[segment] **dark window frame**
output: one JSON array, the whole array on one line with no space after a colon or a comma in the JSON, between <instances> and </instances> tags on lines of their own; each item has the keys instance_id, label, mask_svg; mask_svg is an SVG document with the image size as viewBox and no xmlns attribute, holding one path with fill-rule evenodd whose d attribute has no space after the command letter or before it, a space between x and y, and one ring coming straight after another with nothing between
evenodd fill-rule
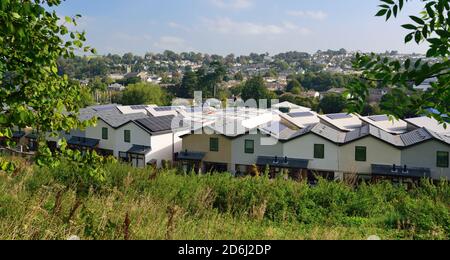
<instances>
[{"instance_id":1,"label":"dark window frame","mask_svg":"<svg viewBox=\"0 0 450 260\"><path fill-rule=\"evenodd\" d=\"M450 157L449 152L443 151L438 151L437 154L437 167L440 168L449 168L450 165L449 161Z\"/></svg>"},{"instance_id":2,"label":"dark window frame","mask_svg":"<svg viewBox=\"0 0 450 260\"><path fill-rule=\"evenodd\" d=\"M254 154L255 152L255 141L253 140L247 139L246 141L245 139L244 150L245 154ZM251 148L246 145L249 144L250 144L251 142Z\"/></svg>"},{"instance_id":3,"label":"dark window frame","mask_svg":"<svg viewBox=\"0 0 450 260\"><path fill-rule=\"evenodd\" d=\"M363 146L356 146L355 149L355 161L360 162L367 162L367 147ZM363 155L360 154L363 152Z\"/></svg>"},{"instance_id":4,"label":"dark window frame","mask_svg":"<svg viewBox=\"0 0 450 260\"><path fill-rule=\"evenodd\" d=\"M210 148L210 152L219 152L219 138L212 137L211 139L210 137L210 142L209 144Z\"/></svg>"},{"instance_id":5,"label":"dark window frame","mask_svg":"<svg viewBox=\"0 0 450 260\"><path fill-rule=\"evenodd\" d=\"M124 142L127 143L131 143L131 130L124 130Z\"/></svg>"},{"instance_id":6,"label":"dark window frame","mask_svg":"<svg viewBox=\"0 0 450 260\"><path fill-rule=\"evenodd\" d=\"M103 127L102 130L102 139L105 140L109 140L109 129L107 127Z\"/></svg>"},{"instance_id":7,"label":"dark window frame","mask_svg":"<svg viewBox=\"0 0 450 260\"><path fill-rule=\"evenodd\" d=\"M314 144L314 158L317 159L325 159L325 145L323 144Z\"/></svg>"}]
</instances>

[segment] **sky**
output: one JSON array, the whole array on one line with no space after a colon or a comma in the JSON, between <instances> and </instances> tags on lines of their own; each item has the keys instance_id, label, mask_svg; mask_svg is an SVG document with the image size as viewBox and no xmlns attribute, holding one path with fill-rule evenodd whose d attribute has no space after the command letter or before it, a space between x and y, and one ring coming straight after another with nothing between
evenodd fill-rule
<instances>
[{"instance_id":1,"label":"sky","mask_svg":"<svg viewBox=\"0 0 450 260\"><path fill-rule=\"evenodd\" d=\"M121 54L129 52L142 55L148 52L158 53L167 49L179 52L190 51L224 55L232 53L236 55L245 55L252 52L276 54L287 51L305 51L311 53L321 50L344 48L351 51L364 51L383 52L387 50L396 50L402 53L424 53L427 46L419 46L414 43L404 45L404 37L407 31L400 26L408 21L408 15L417 15L421 10L420 0L414 0L408 3L399 18L386 22L383 18L375 17L380 0L162 0L67 0L56 10L60 16L83 15L76 30L87 31L88 44L97 49L100 54Z\"/></svg>"}]
</instances>

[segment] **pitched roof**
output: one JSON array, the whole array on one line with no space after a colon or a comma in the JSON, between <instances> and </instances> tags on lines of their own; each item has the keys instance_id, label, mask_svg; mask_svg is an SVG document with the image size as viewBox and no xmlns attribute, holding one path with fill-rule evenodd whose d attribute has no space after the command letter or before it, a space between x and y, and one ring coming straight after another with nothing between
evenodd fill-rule
<instances>
[{"instance_id":1,"label":"pitched roof","mask_svg":"<svg viewBox=\"0 0 450 260\"><path fill-rule=\"evenodd\" d=\"M357 140L370 136L374 137L380 140L397 147L401 147L405 145L404 144L399 136L394 135L372 125L366 125L362 127L351 132L346 133L346 135L344 143L350 143Z\"/></svg>"},{"instance_id":2,"label":"pitched roof","mask_svg":"<svg viewBox=\"0 0 450 260\"><path fill-rule=\"evenodd\" d=\"M336 114L318 115L318 116L323 122L331 125L339 130L348 132L359 128L363 125L361 120L357 115L353 114L341 113Z\"/></svg>"},{"instance_id":3,"label":"pitched roof","mask_svg":"<svg viewBox=\"0 0 450 260\"><path fill-rule=\"evenodd\" d=\"M280 140L284 140L292 138L294 135L298 134L299 130L298 127L291 125L280 120L275 120L270 122L259 127L259 129L263 132L273 136L278 139Z\"/></svg>"},{"instance_id":4,"label":"pitched roof","mask_svg":"<svg viewBox=\"0 0 450 260\"><path fill-rule=\"evenodd\" d=\"M346 136L344 132L339 131L333 128L321 123L318 123L311 131L315 134L333 142L339 144L344 143L345 141Z\"/></svg>"},{"instance_id":5,"label":"pitched roof","mask_svg":"<svg viewBox=\"0 0 450 260\"><path fill-rule=\"evenodd\" d=\"M175 126L174 124L175 129L174 130L172 124L178 121L174 121L179 119L172 115L168 115L170 116L152 117L147 117L134 120L136 123L148 131L152 133L168 133L183 127L183 126L179 124ZM180 120L179 121L181 123L184 121Z\"/></svg>"},{"instance_id":6,"label":"pitched roof","mask_svg":"<svg viewBox=\"0 0 450 260\"><path fill-rule=\"evenodd\" d=\"M360 119L367 123L377 127L387 132L394 134L401 134L407 132L407 122L404 121L400 119L391 119L389 116L385 115L376 115L374 116L360 117Z\"/></svg>"},{"instance_id":7,"label":"pitched roof","mask_svg":"<svg viewBox=\"0 0 450 260\"><path fill-rule=\"evenodd\" d=\"M304 112L292 112L288 114L280 113L279 112L279 116L297 126L301 128L305 128L312 125L315 125L320 122L320 120L317 113L312 111L306 111Z\"/></svg>"},{"instance_id":8,"label":"pitched roof","mask_svg":"<svg viewBox=\"0 0 450 260\"><path fill-rule=\"evenodd\" d=\"M441 142L450 145L450 137L442 134L437 133L425 128L422 128L403 134L400 136L404 144L404 146L411 146L425 142L433 139Z\"/></svg>"},{"instance_id":9,"label":"pitched roof","mask_svg":"<svg viewBox=\"0 0 450 260\"><path fill-rule=\"evenodd\" d=\"M444 128L444 125L439 123L436 119L424 116L425 117L420 117L405 119L405 121L414 126L420 128L425 128L429 130L437 133L446 135L450 136L450 124L447 124L447 128Z\"/></svg>"},{"instance_id":10,"label":"pitched roof","mask_svg":"<svg viewBox=\"0 0 450 260\"><path fill-rule=\"evenodd\" d=\"M429 140L433 138L433 136L427 131L423 128L421 128L416 130L403 134L400 136L405 146L409 146L424 142Z\"/></svg>"},{"instance_id":11,"label":"pitched roof","mask_svg":"<svg viewBox=\"0 0 450 260\"><path fill-rule=\"evenodd\" d=\"M119 128L124 125L132 121L148 117L147 115L143 113L125 114L100 114L102 113L98 114L98 117L110 126L114 128Z\"/></svg>"}]
</instances>

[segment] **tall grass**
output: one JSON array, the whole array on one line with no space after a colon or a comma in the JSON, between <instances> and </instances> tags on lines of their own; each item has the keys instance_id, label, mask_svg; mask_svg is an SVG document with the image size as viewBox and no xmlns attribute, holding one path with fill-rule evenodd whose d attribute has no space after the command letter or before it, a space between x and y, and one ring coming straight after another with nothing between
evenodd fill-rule
<instances>
[{"instance_id":1,"label":"tall grass","mask_svg":"<svg viewBox=\"0 0 450 260\"><path fill-rule=\"evenodd\" d=\"M234 178L227 174L197 175L180 175L171 169L155 173L149 169L136 169L120 164L111 164L106 166L108 172L106 181L100 187L92 188L81 199L74 189L68 188L55 177L66 169L64 165L55 169L39 168L23 165L15 175L0 174L0 239L66 239L71 235L77 235L84 239L363 239L375 234L385 239L450 239L450 186L446 183L435 185L425 182L417 189L409 191L386 182L373 185L363 185L356 188L340 183L321 181L314 187L301 183L280 179L270 180L264 177Z\"/></svg>"}]
</instances>

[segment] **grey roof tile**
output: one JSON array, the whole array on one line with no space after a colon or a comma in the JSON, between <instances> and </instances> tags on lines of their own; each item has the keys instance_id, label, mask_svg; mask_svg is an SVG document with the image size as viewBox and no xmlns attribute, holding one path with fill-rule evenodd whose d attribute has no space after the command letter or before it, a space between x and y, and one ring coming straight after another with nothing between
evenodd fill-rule
<instances>
[{"instance_id":1,"label":"grey roof tile","mask_svg":"<svg viewBox=\"0 0 450 260\"><path fill-rule=\"evenodd\" d=\"M413 145L429 140L433 138L434 137L430 135L428 131L422 128L400 135L401 139L403 142L405 146L409 146Z\"/></svg>"}]
</instances>

